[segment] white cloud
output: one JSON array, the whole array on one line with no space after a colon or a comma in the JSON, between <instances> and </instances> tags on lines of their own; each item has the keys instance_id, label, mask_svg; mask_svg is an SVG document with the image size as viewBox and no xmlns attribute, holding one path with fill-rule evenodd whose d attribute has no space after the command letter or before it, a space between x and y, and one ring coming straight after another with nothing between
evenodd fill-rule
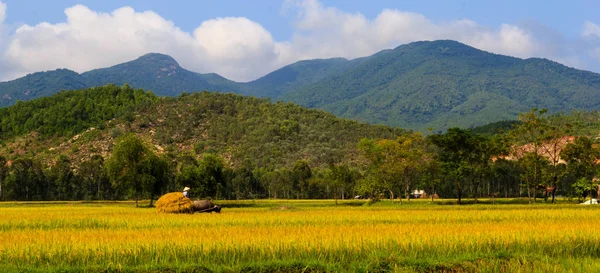
<instances>
[{"instance_id":1,"label":"white cloud","mask_svg":"<svg viewBox=\"0 0 600 273\"><path fill-rule=\"evenodd\" d=\"M5 26L3 25L6 15L6 4L0 1L0 80L7 79L12 79L20 74L12 74L14 73L7 65L3 59L3 55L4 49L8 39Z\"/></svg>"},{"instance_id":2,"label":"white cloud","mask_svg":"<svg viewBox=\"0 0 600 273\"><path fill-rule=\"evenodd\" d=\"M583 38L590 47L587 52L590 57L600 63L600 25L597 25L587 20L584 24L582 34L581 34Z\"/></svg>"},{"instance_id":3,"label":"white cloud","mask_svg":"<svg viewBox=\"0 0 600 273\"><path fill-rule=\"evenodd\" d=\"M113 65L117 63L135 58L150 51L161 52L175 52L179 45L191 44L193 39L190 35L175 27L173 23L152 12L135 12L131 7L125 7L115 10L111 14L95 12L82 5L77 5L65 10L67 22L57 24L41 23L35 26L24 25L18 28L12 36L5 53L8 62L22 67L27 71L33 71L54 69L58 67L64 67L81 72L95 68Z\"/></svg>"},{"instance_id":4,"label":"white cloud","mask_svg":"<svg viewBox=\"0 0 600 273\"><path fill-rule=\"evenodd\" d=\"M0 2L0 50L2 45L5 41L4 25L3 25L6 15L6 4L1 1ZM0 52L1 54L1 50Z\"/></svg>"},{"instance_id":5,"label":"white cloud","mask_svg":"<svg viewBox=\"0 0 600 273\"><path fill-rule=\"evenodd\" d=\"M258 24L245 18L217 18L219 19L209 20L204 22L194 31L194 35L202 47L211 57L229 60L243 58L250 54L260 54L266 49L270 51L274 43L271 34Z\"/></svg>"},{"instance_id":6,"label":"white cloud","mask_svg":"<svg viewBox=\"0 0 600 273\"><path fill-rule=\"evenodd\" d=\"M82 73L95 68L109 66L134 59L148 52L158 52L168 54L179 60L182 66L195 71L206 72L216 72L237 80L247 80L274 69L274 65L269 65L269 60L276 59L275 44L270 33L256 23L244 18L221 18L203 22L192 34L181 30L172 23L152 11L136 12L132 7L124 7L109 13L98 13L82 5L77 5L65 10L67 22L57 24L41 23L35 26L23 25L12 35L5 51L5 61L24 73L65 67ZM252 65L258 67L267 64L262 68L252 69Z\"/></svg>"},{"instance_id":7,"label":"white cloud","mask_svg":"<svg viewBox=\"0 0 600 273\"><path fill-rule=\"evenodd\" d=\"M238 79L246 80L256 77L258 73L265 74L269 72L274 68L273 64L278 59L275 41L270 33L259 24L248 19L239 18L221 18L205 21L199 27L194 30L195 45L197 45L196 51L200 59L209 64L208 71L214 72Z\"/></svg>"},{"instance_id":8,"label":"white cloud","mask_svg":"<svg viewBox=\"0 0 600 273\"><path fill-rule=\"evenodd\" d=\"M457 40L481 49L504 54L521 57L528 57L535 53L538 46L530 33L515 25L504 24L497 30L485 28L470 20L459 20L451 22L441 23L432 22L422 14L388 9L383 10L375 19L369 20L361 14L350 14L334 8L324 6L316 0L308 0L297 2L287 1L288 9L298 8L298 14L296 26L299 31L293 37L291 43L297 53L304 58L312 56L321 57L341 56L351 58L372 54L383 49L414 41L446 39Z\"/></svg>"},{"instance_id":9,"label":"white cloud","mask_svg":"<svg viewBox=\"0 0 600 273\"><path fill-rule=\"evenodd\" d=\"M467 19L444 22L434 22L422 14L385 8L374 18L368 18L359 13L349 13L333 7L328 7L316 0L288 0L284 5L287 15L293 15L294 31L289 41L275 41L270 32L257 23L243 17L218 18L200 22L198 27L192 32L183 31L172 22L151 11L139 12L130 7L119 8L110 13L96 12L81 4L65 9L66 22L52 24L43 22L33 26L24 25L7 35L3 35L2 28L7 6L0 1L0 77L12 78L36 71L67 68L82 72L96 68L110 66L133 59L150 52L169 54L179 61L184 68L199 72L215 72L231 79L241 81L252 80L280 67L302 59L338 57L355 58L369 55L388 48L415 41L426 40L453 39L490 52L520 57L544 57L559 61L564 60L579 67L584 67L581 55L574 54L570 51L558 49L535 28L508 24L504 24L496 28L489 28ZM600 37L600 27L590 22L586 22L581 37ZM587 52L597 52L588 47Z\"/></svg>"},{"instance_id":10,"label":"white cloud","mask_svg":"<svg viewBox=\"0 0 600 273\"><path fill-rule=\"evenodd\" d=\"M4 22L6 14L6 4L1 1L0 2L0 24Z\"/></svg>"},{"instance_id":11,"label":"white cloud","mask_svg":"<svg viewBox=\"0 0 600 273\"><path fill-rule=\"evenodd\" d=\"M600 26L593 23L589 21L586 21L584 24L582 35L584 37L590 37L594 36L598 38L600 38Z\"/></svg>"}]
</instances>

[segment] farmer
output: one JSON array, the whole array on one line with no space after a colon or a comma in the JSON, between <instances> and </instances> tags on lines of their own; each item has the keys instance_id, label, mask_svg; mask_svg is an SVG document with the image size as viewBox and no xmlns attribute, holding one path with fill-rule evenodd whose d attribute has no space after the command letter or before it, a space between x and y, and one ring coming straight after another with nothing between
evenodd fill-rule
<instances>
[{"instance_id":1,"label":"farmer","mask_svg":"<svg viewBox=\"0 0 600 273\"><path fill-rule=\"evenodd\" d=\"M184 197L188 198L188 192L190 189L189 187L185 187L183 190L183 193Z\"/></svg>"}]
</instances>

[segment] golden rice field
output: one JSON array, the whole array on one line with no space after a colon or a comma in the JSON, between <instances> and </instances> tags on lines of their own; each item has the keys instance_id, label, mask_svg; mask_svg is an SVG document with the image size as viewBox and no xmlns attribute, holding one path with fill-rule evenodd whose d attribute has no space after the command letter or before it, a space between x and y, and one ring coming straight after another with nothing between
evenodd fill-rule
<instances>
[{"instance_id":1,"label":"golden rice field","mask_svg":"<svg viewBox=\"0 0 600 273\"><path fill-rule=\"evenodd\" d=\"M355 201L334 206L333 201L249 201L245 202L216 202L225 205L221 214L168 215L156 213L153 208L135 208L129 203L0 203L0 272L319 272L323 271L334 272L600 272L600 207L567 204L511 205L433 205L423 201L400 205L385 202L365 207Z\"/></svg>"}]
</instances>

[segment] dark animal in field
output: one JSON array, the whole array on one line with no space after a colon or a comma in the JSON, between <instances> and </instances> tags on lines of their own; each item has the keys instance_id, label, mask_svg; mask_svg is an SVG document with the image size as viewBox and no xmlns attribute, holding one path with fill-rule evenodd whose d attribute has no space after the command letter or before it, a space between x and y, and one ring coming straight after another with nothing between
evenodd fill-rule
<instances>
[{"instance_id":1,"label":"dark animal in field","mask_svg":"<svg viewBox=\"0 0 600 273\"><path fill-rule=\"evenodd\" d=\"M220 213L221 209L222 208L218 205L213 204L210 200L195 200L197 201L193 201L193 206L194 212L215 212Z\"/></svg>"},{"instance_id":2,"label":"dark animal in field","mask_svg":"<svg viewBox=\"0 0 600 273\"><path fill-rule=\"evenodd\" d=\"M538 189L542 189L544 196L544 201L547 201L548 195L554 195L556 192L557 188L558 187L554 186L539 185L534 188Z\"/></svg>"}]
</instances>

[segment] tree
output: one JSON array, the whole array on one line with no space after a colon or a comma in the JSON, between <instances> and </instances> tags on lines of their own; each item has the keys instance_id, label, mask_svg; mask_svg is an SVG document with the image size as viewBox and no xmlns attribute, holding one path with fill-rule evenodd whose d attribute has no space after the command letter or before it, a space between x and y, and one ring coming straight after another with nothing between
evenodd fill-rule
<instances>
[{"instance_id":1,"label":"tree","mask_svg":"<svg viewBox=\"0 0 600 273\"><path fill-rule=\"evenodd\" d=\"M52 186L49 179L46 179L43 169L40 163L32 158L18 158L13 161L10 168L9 173L5 181L5 195L7 200L25 200L29 201L34 200L49 200L51 197L51 191Z\"/></svg>"},{"instance_id":2,"label":"tree","mask_svg":"<svg viewBox=\"0 0 600 273\"><path fill-rule=\"evenodd\" d=\"M185 155L179 158L180 163L179 170L176 175L175 182L180 191L185 187L191 187L190 195L193 196L205 191L200 187L199 183L201 179L200 174L198 167L198 163L194 157Z\"/></svg>"},{"instance_id":3,"label":"tree","mask_svg":"<svg viewBox=\"0 0 600 273\"><path fill-rule=\"evenodd\" d=\"M169 167L169 163L167 159L161 156L159 156L151 152L150 151L145 160L147 162L143 162L143 166L145 166L144 174L144 188L148 189L149 196L150 200L150 206L152 206L154 197L160 194L162 190L167 184L169 180L169 175L170 171Z\"/></svg>"},{"instance_id":4,"label":"tree","mask_svg":"<svg viewBox=\"0 0 600 273\"><path fill-rule=\"evenodd\" d=\"M511 148L511 156L519 161L527 172L524 175L525 181L528 191L529 202L531 203L531 193L535 188L541 184L543 172L542 167L547 164L542 154L542 146L548 137L549 126L543 115L547 113L546 109L539 110L533 107L529 112L520 114L519 119L520 123L510 132L513 144ZM534 203L535 201L535 191L534 194Z\"/></svg>"},{"instance_id":5,"label":"tree","mask_svg":"<svg viewBox=\"0 0 600 273\"><path fill-rule=\"evenodd\" d=\"M306 160L299 160L295 162L290 174L293 185L293 189L296 193L298 199L307 197L308 182L312 176L312 171Z\"/></svg>"},{"instance_id":6,"label":"tree","mask_svg":"<svg viewBox=\"0 0 600 273\"><path fill-rule=\"evenodd\" d=\"M560 160L561 160L560 154L561 150L569 141L569 137L566 136L570 131L571 126L562 115L558 114L549 117L543 120L545 129L543 139L543 141L540 146L541 150L548 159L549 163L549 168L551 180L551 194L552 198L551 202L554 203L559 179ZM547 198L547 191L545 196Z\"/></svg>"},{"instance_id":7,"label":"tree","mask_svg":"<svg viewBox=\"0 0 600 273\"><path fill-rule=\"evenodd\" d=\"M79 192L78 186L75 182L74 172L72 171L70 159L65 155L59 155L56 159L55 165L51 167L48 174L48 179L53 180L53 184L55 189L56 198L59 200L73 200L78 199L77 193Z\"/></svg>"},{"instance_id":8,"label":"tree","mask_svg":"<svg viewBox=\"0 0 600 273\"><path fill-rule=\"evenodd\" d=\"M380 181L373 175L368 174L362 177L357 183L355 189L359 193L364 195L371 196L370 197L374 203L380 200L380 195L387 189L381 185Z\"/></svg>"},{"instance_id":9,"label":"tree","mask_svg":"<svg viewBox=\"0 0 600 273\"><path fill-rule=\"evenodd\" d=\"M199 179L196 185L198 188L196 192L200 196L204 196L216 198L218 199L224 195L224 189L226 185L224 174L224 165L223 160L216 155L208 153L210 154L204 154L202 159L199 163L198 171L199 175Z\"/></svg>"},{"instance_id":10,"label":"tree","mask_svg":"<svg viewBox=\"0 0 600 273\"><path fill-rule=\"evenodd\" d=\"M355 176L348 166L344 165L337 165L331 164L327 170L325 175L328 183L330 184L333 190L334 194L335 204L338 205L338 199L341 193L342 199L344 195L344 186L353 183L355 180Z\"/></svg>"},{"instance_id":11,"label":"tree","mask_svg":"<svg viewBox=\"0 0 600 273\"><path fill-rule=\"evenodd\" d=\"M544 169L548 168L549 162L545 157L538 153L530 152L526 152L521 155L518 161L518 163L521 167L523 171L521 174L521 179L526 187L528 196L529 203L531 203L532 196L533 194L533 203L537 202L536 201L536 189L539 184L539 182L542 178L544 173Z\"/></svg>"},{"instance_id":12,"label":"tree","mask_svg":"<svg viewBox=\"0 0 600 273\"><path fill-rule=\"evenodd\" d=\"M577 137L573 143L569 143L561 152L561 156L568 163L567 168L574 174L577 181L573 186L578 192L578 196L582 197L582 189L589 189L590 198L591 198L594 188L597 188L595 178L598 173L598 165L597 163L600 158L600 150L591 138L587 137ZM588 187L583 186L587 183Z\"/></svg>"},{"instance_id":13,"label":"tree","mask_svg":"<svg viewBox=\"0 0 600 273\"><path fill-rule=\"evenodd\" d=\"M410 197L409 193L418 176L422 173L429 167L431 167L429 174L433 174L435 167L430 164L433 159L433 156L430 143L418 133L413 133L400 136L395 140L399 145L398 150L399 154L396 156L400 158L399 162L395 163L392 161L387 163L398 164L401 166L402 180L406 198L408 201ZM387 164L384 164L383 168L392 167ZM435 179L432 175L431 179Z\"/></svg>"},{"instance_id":14,"label":"tree","mask_svg":"<svg viewBox=\"0 0 600 273\"><path fill-rule=\"evenodd\" d=\"M386 139L380 140L362 139L358 145L359 149L369 162L367 169L366 177L360 181L359 189L363 193L370 193L374 201L378 201L380 196L384 191L390 193L390 198L393 203L394 195L393 193L394 187L398 187L402 180L403 172L403 168L400 164L401 159L399 156L399 144L395 141Z\"/></svg>"},{"instance_id":15,"label":"tree","mask_svg":"<svg viewBox=\"0 0 600 273\"><path fill-rule=\"evenodd\" d=\"M259 192L260 186L252 171L252 168L246 160L243 165L233 171L233 177L231 181L232 186L235 199L249 198L254 199Z\"/></svg>"},{"instance_id":16,"label":"tree","mask_svg":"<svg viewBox=\"0 0 600 273\"><path fill-rule=\"evenodd\" d=\"M490 188L492 196L501 195L505 197L512 196L518 194L520 197L521 193L522 185L520 177L521 170L520 166L517 161L510 160L500 157L495 160L492 166L492 184Z\"/></svg>"},{"instance_id":17,"label":"tree","mask_svg":"<svg viewBox=\"0 0 600 273\"><path fill-rule=\"evenodd\" d=\"M112 184L118 187L134 192L136 207L138 207L138 201L141 195L145 192L150 192L151 197L155 192L157 183L162 183L164 174L162 172L163 165L155 154L143 143L141 139L134 134L126 134L118 138L112 154L107 163L107 170Z\"/></svg>"},{"instance_id":18,"label":"tree","mask_svg":"<svg viewBox=\"0 0 600 273\"><path fill-rule=\"evenodd\" d=\"M261 169L256 170L255 174L259 179L262 185L267 191L269 198L290 198L290 194L292 187L290 181L290 172L286 168L282 168L273 170L266 170L261 168Z\"/></svg>"},{"instance_id":19,"label":"tree","mask_svg":"<svg viewBox=\"0 0 600 273\"><path fill-rule=\"evenodd\" d=\"M394 198L394 189L403 188L407 199L410 197L408 193L415 182L418 176L432 156L429 150L427 141L418 133L408 133L391 140L385 139L376 141L364 139L359 143L359 148L370 162L369 170L369 174L372 178L363 182L370 182L364 185L369 185L377 187L389 192L392 203Z\"/></svg>"},{"instance_id":20,"label":"tree","mask_svg":"<svg viewBox=\"0 0 600 273\"><path fill-rule=\"evenodd\" d=\"M472 148L468 161L470 161L472 174L471 179L473 183L473 191L474 201L477 202L477 199L480 194L480 190L485 180L492 176L492 158L502 153L503 148L500 142L478 135L473 135L470 139L470 145Z\"/></svg>"},{"instance_id":21,"label":"tree","mask_svg":"<svg viewBox=\"0 0 600 273\"><path fill-rule=\"evenodd\" d=\"M274 192L272 180L272 173L271 171L264 168L258 168L253 171L254 178L255 176L259 182L260 186L266 190L266 195L268 198L272 198Z\"/></svg>"},{"instance_id":22,"label":"tree","mask_svg":"<svg viewBox=\"0 0 600 273\"><path fill-rule=\"evenodd\" d=\"M581 202L585 197L587 194L592 200L593 196L593 192L594 188L598 189L598 181L595 179L591 179L584 177L580 177L572 186L576 193L578 198L578 201Z\"/></svg>"},{"instance_id":23,"label":"tree","mask_svg":"<svg viewBox=\"0 0 600 273\"><path fill-rule=\"evenodd\" d=\"M472 135L469 131L458 128L449 128L446 134L440 135L433 135L429 137L430 141L440 149L436 156L438 160L442 163L442 168L444 173L447 178L454 181L458 196L458 204L461 204L463 190L461 181L471 172L472 153L477 150L472 139Z\"/></svg>"},{"instance_id":24,"label":"tree","mask_svg":"<svg viewBox=\"0 0 600 273\"><path fill-rule=\"evenodd\" d=\"M422 172L419 178L420 178L419 182L419 186L429 190L430 195L432 204L434 201L434 196L436 193L436 188L441 182L440 176L441 170L441 165L439 161L431 159L426 161L424 166L422 166Z\"/></svg>"},{"instance_id":25,"label":"tree","mask_svg":"<svg viewBox=\"0 0 600 273\"><path fill-rule=\"evenodd\" d=\"M4 199L3 189L2 187L5 180L8 174L8 166L6 158L0 155L0 201L3 201Z\"/></svg>"},{"instance_id":26,"label":"tree","mask_svg":"<svg viewBox=\"0 0 600 273\"><path fill-rule=\"evenodd\" d=\"M93 199L100 200L105 199L111 195L112 198L110 181L106 173L104 162L104 158L100 155L97 154L92 156L89 160L83 161L80 166L78 171L78 175L82 181L83 185L86 190L84 194L86 199Z\"/></svg>"}]
</instances>

